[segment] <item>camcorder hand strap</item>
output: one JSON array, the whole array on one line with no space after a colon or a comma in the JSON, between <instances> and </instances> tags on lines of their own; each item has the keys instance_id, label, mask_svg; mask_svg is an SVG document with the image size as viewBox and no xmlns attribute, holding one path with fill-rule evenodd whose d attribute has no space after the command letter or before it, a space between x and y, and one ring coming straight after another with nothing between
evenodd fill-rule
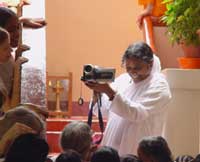
<instances>
[{"instance_id":1,"label":"camcorder hand strap","mask_svg":"<svg viewBox=\"0 0 200 162\"><path fill-rule=\"evenodd\" d=\"M97 101L98 112L98 116L99 126L101 131L101 135L99 139L95 141L94 140L94 144L100 144L101 140L102 141L104 129L103 116L102 118L101 107L102 106L101 99L101 94L98 94ZM88 115L88 124L90 127L90 129L92 125L93 109L93 108L95 104L96 103L92 102L91 105Z\"/></svg>"}]
</instances>

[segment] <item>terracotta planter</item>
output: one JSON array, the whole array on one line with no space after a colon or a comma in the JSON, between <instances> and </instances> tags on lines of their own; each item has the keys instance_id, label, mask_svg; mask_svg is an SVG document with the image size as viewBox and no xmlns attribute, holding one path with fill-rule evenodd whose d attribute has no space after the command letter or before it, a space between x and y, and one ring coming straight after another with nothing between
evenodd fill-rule
<instances>
[{"instance_id":1,"label":"terracotta planter","mask_svg":"<svg viewBox=\"0 0 200 162\"><path fill-rule=\"evenodd\" d=\"M200 46L188 45L187 46L184 42L180 43L180 45L183 51L184 55L184 57L178 58L178 60L180 68L187 69L200 69Z\"/></svg>"},{"instance_id":2,"label":"terracotta planter","mask_svg":"<svg viewBox=\"0 0 200 162\"><path fill-rule=\"evenodd\" d=\"M185 57L194 58L200 58L200 46L188 45L183 44L185 43L180 43L181 48L183 49L184 55Z\"/></svg>"},{"instance_id":3,"label":"terracotta planter","mask_svg":"<svg viewBox=\"0 0 200 162\"><path fill-rule=\"evenodd\" d=\"M178 60L180 68L187 69L200 69L200 58L191 58L185 57L181 57L179 58L178 59Z\"/></svg>"}]
</instances>

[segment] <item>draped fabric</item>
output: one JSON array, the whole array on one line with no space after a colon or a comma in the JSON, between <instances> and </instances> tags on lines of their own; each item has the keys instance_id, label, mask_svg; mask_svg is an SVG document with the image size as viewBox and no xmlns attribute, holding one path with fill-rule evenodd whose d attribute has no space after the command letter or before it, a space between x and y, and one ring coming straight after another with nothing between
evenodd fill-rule
<instances>
[{"instance_id":1,"label":"draped fabric","mask_svg":"<svg viewBox=\"0 0 200 162\"><path fill-rule=\"evenodd\" d=\"M110 101L106 95L102 95L102 108L101 108L103 115L107 117L107 125L105 130L103 139L101 144L104 145L110 146L118 150L120 155L129 154L136 154L137 152L138 142L145 136L162 135L165 121L165 117L167 112L166 106L169 101L171 96L168 84L165 79L165 78L160 72L160 65L159 60L155 61L155 55L154 60L153 68L149 77L142 81L137 83L134 83L129 75L125 73L119 76L112 85L113 89L117 92L113 100L114 101Z\"/></svg>"},{"instance_id":2,"label":"draped fabric","mask_svg":"<svg viewBox=\"0 0 200 162\"><path fill-rule=\"evenodd\" d=\"M4 63L0 63L0 93L1 91L0 96L0 116L2 115L1 113L2 107L3 109L3 105L5 102L5 98L7 97L11 97L13 81L14 77L14 59L11 57L8 61Z\"/></svg>"},{"instance_id":3,"label":"draped fabric","mask_svg":"<svg viewBox=\"0 0 200 162\"><path fill-rule=\"evenodd\" d=\"M14 61L12 57L8 60L8 61L4 63L0 63L0 85L1 89L2 87L6 88L7 94L8 95L10 96L11 95L12 87L14 76Z\"/></svg>"}]
</instances>

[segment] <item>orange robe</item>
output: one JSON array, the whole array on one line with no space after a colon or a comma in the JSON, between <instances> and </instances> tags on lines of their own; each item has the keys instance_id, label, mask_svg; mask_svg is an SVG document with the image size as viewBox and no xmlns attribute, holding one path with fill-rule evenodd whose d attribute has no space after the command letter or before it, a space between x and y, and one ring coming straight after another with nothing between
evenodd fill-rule
<instances>
[{"instance_id":1,"label":"orange robe","mask_svg":"<svg viewBox=\"0 0 200 162\"><path fill-rule=\"evenodd\" d=\"M162 3L164 1L162 0L138 0L139 5L143 5L145 9L146 7L149 3L152 3L154 7L153 6L152 16L156 16L159 17L163 15L165 13L166 9L166 5Z\"/></svg>"}]
</instances>

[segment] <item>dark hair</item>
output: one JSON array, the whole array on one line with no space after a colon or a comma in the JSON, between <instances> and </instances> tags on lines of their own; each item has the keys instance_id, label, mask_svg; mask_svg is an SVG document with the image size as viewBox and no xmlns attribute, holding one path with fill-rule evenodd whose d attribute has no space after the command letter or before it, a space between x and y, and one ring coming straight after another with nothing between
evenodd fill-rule
<instances>
[{"instance_id":1,"label":"dark hair","mask_svg":"<svg viewBox=\"0 0 200 162\"><path fill-rule=\"evenodd\" d=\"M91 162L120 162L120 158L118 153L114 148L107 146L104 146L100 147L97 151L96 150L93 154L91 158Z\"/></svg>"},{"instance_id":2,"label":"dark hair","mask_svg":"<svg viewBox=\"0 0 200 162\"><path fill-rule=\"evenodd\" d=\"M171 152L166 141L163 137L159 136L155 137L147 137L143 138L141 142L139 144L139 150L141 150L146 156L151 157L157 161L158 162L171 162L173 161Z\"/></svg>"},{"instance_id":3,"label":"dark hair","mask_svg":"<svg viewBox=\"0 0 200 162\"><path fill-rule=\"evenodd\" d=\"M129 45L122 58L122 64L124 64L125 60L128 59L134 58L142 60L148 63L150 63L153 59L153 51L151 49L146 43L142 42L139 42Z\"/></svg>"},{"instance_id":4,"label":"dark hair","mask_svg":"<svg viewBox=\"0 0 200 162\"><path fill-rule=\"evenodd\" d=\"M200 154L197 154L194 160L196 161L194 162L200 162Z\"/></svg>"},{"instance_id":5,"label":"dark hair","mask_svg":"<svg viewBox=\"0 0 200 162\"><path fill-rule=\"evenodd\" d=\"M0 28L0 44L2 44L5 40L9 38L9 34L6 30L1 27Z\"/></svg>"},{"instance_id":6,"label":"dark hair","mask_svg":"<svg viewBox=\"0 0 200 162\"><path fill-rule=\"evenodd\" d=\"M17 18L17 16L11 9L4 7L0 7L0 27L3 27L4 28L8 22L10 18L15 17Z\"/></svg>"},{"instance_id":7,"label":"dark hair","mask_svg":"<svg viewBox=\"0 0 200 162\"><path fill-rule=\"evenodd\" d=\"M63 154L62 152L56 159L56 162L81 162L81 157L79 153L74 150L68 149L70 150L66 150Z\"/></svg>"},{"instance_id":8,"label":"dark hair","mask_svg":"<svg viewBox=\"0 0 200 162\"><path fill-rule=\"evenodd\" d=\"M13 143L10 147L5 157L5 162L45 162L47 156L49 151L49 147L46 141L43 139L34 134L24 134L15 139L15 140Z\"/></svg>"},{"instance_id":9,"label":"dark hair","mask_svg":"<svg viewBox=\"0 0 200 162\"><path fill-rule=\"evenodd\" d=\"M128 154L121 156L120 159L121 162L141 162L139 158L135 155L131 154Z\"/></svg>"}]
</instances>

